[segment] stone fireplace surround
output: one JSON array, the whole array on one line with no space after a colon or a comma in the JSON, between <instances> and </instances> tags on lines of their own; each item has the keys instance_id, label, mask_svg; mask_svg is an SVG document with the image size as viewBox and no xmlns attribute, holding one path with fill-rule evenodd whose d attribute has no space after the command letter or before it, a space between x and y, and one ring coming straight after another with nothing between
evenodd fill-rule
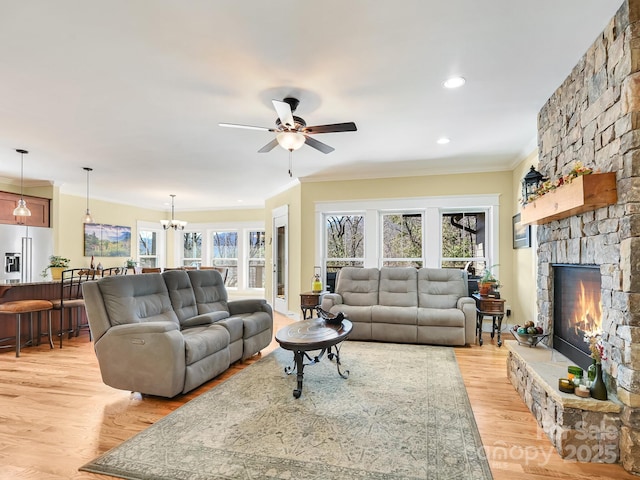
<instances>
[{"instance_id":1,"label":"stone fireplace surround","mask_svg":"<svg viewBox=\"0 0 640 480\"><path fill-rule=\"evenodd\" d=\"M588 399L597 411L587 409L588 405L565 398L557 390L557 370L546 382L535 366L540 363L549 363L551 359L534 359L522 347L510 345L508 364L510 378L560 453L563 439L570 442L586 438L584 421L602 426L598 443L615 429L620 461L626 470L640 475L640 0L625 0L619 10L563 83L543 107L538 116L538 170L552 181L568 173L576 161L601 172L616 172L618 204L540 225L537 229L537 291L538 321L547 332L553 329L553 264L599 265L602 282L602 335L607 359L602 363L611 403ZM547 349L538 349L550 355L558 355Z\"/></svg>"}]
</instances>

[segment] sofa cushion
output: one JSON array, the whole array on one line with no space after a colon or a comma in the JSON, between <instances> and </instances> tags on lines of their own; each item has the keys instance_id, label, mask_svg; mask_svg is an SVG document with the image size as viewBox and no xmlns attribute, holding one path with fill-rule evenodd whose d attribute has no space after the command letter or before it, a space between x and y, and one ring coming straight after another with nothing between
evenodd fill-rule
<instances>
[{"instance_id":1,"label":"sofa cushion","mask_svg":"<svg viewBox=\"0 0 640 480\"><path fill-rule=\"evenodd\" d=\"M345 267L340 270L336 286L336 292L341 294L344 304L354 306L369 306L378 304L378 292L380 271L376 268L367 268Z\"/></svg>"},{"instance_id":2,"label":"sofa cushion","mask_svg":"<svg viewBox=\"0 0 640 480\"><path fill-rule=\"evenodd\" d=\"M401 307L378 305L376 305L372 307L372 322L377 323L400 324L417 326L418 307Z\"/></svg>"},{"instance_id":3,"label":"sofa cushion","mask_svg":"<svg viewBox=\"0 0 640 480\"><path fill-rule=\"evenodd\" d=\"M243 323L243 337L248 338L264 331L272 328L272 323L271 316L266 312L254 312L252 313L245 313L236 315L230 318L241 318Z\"/></svg>"},{"instance_id":4,"label":"sofa cushion","mask_svg":"<svg viewBox=\"0 0 640 480\"><path fill-rule=\"evenodd\" d=\"M417 288L417 269L412 267L384 267L380 270L379 291L379 305L397 307L417 307L418 303Z\"/></svg>"},{"instance_id":5,"label":"sofa cushion","mask_svg":"<svg viewBox=\"0 0 640 480\"><path fill-rule=\"evenodd\" d=\"M125 324L154 321L168 321L179 324L178 318L173 310L165 282L160 274L147 274L143 275L117 276L104 277L97 282L102 293L105 309L112 326Z\"/></svg>"},{"instance_id":6,"label":"sofa cushion","mask_svg":"<svg viewBox=\"0 0 640 480\"><path fill-rule=\"evenodd\" d=\"M418 308L417 315L417 321L419 326L435 326L458 327L465 327L465 316L462 310L455 308L448 309L430 308Z\"/></svg>"},{"instance_id":7,"label":"sofa cushion","mask_svg":"<svg viewBox=\"0 0 640 480\"><path fill-rule=\"evenodd\" d=\"M163 273L162 275L168 290L169 296L174 310L182 326L192 326L200 323L194 323L193 318L198 315L198 311L194 294L189 277L186 271L176 270L171 270ZM206 318L199 319L203 324L212 322L211 320ZM182 325L190 319L193 320L187 325Z\"/></svg>"},{"instance_id":8,"label":"sofa cushion","mask_svg":"<svg viewBox=\"0 0 640 480\"><path fill-rule=\"evenodd\" d=\"M221 350L228 348L230 341L230 337L228 332L222 325L210 325L190 328L183 330L185 346L185 361L188 366L200 360Z\"/></svg>"},{"instance_id":9,"label":"sofa cushion","mask_svg":"<svg viewBox=\"0 0 640 480\"><path fill-rule=\"evenodd\" d=\"M468 296L468 290L466 272L462 270L452 269L420 268L417 273L418 275L418 306L428 308L456 308L458 299L462 297Z\"/></svg>"},{"instance_id":10,"label":"sofa cushion","mask_svg":"<svg viewBox=\"0 0 640 480\"><path fill-rule=\"evenodd\" d=\"M199 314L214 312L226 312L226 316L229 316L228 301L227 292L221 274L215 270L189 270L187 273L191 281L196 301L197 308Z\"/></svg>"}]
</instances>

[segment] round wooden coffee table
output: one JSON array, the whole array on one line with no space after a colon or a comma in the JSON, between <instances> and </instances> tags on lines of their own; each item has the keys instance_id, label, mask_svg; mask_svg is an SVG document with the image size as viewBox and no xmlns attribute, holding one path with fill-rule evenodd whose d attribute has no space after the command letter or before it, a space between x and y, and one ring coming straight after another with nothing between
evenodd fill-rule
<instances>
[{"instance_id":1,"label":"round wooden coffee table","mask_svg":"<svg viewBox=\"0 0 640 480\"><path fill-rule=\"evenodd\" d=\"M297 387L293 391L293 397L299 398L302 391L303 375L304 367L319 362L326 353L329 360L335 359L338 373L343 378L348 378L349 370L342 372L339 354L340 350L340 343L346 339L352 330L352 324L348 319L343 319L341 324L336 325L327 323L322 318L314 318L293 323L284 327L277 332L275 338L283 349L293 351L295 364L284 369L287 376L297 371ZM310 351L319 351L318 355L309 355Z\"/></svg>"}]
</instances>

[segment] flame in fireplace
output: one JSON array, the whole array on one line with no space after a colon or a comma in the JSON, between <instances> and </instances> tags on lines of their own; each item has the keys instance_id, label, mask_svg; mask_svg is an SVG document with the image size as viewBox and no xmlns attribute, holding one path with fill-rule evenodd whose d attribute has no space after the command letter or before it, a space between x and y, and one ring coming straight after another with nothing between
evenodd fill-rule
<instances>
[{"instance_id":1,"label":"flame in fireplace","mask_svg":"<svg viewBox=\"0 0 640 480\"><path fill-rule=\"evenodd\" d=\"M573 309L573 318L571 324L576 335L581 336L585 334L595 334L601 331L602 317L602 309L600 299L599 291L595 292L591 289L587 289L582 281L580 283L579 294Z\"/></svg>"}]
</instances>

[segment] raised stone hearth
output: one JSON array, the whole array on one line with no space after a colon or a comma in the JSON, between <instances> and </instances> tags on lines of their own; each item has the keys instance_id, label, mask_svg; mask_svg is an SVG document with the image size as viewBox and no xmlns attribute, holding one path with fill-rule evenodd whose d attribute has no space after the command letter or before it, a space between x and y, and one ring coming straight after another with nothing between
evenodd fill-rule
<instances>
[{"instance_id":1,"label":"raised stone hearth","mask_svg":"<svg viewBox=\"0 0 640 480\"><path fill-rule=\"evenodd\" d=\"M585 462L618 463L620 453L620 434L622 405L616 401L600 401L558 391L558 379L567 377L567 367L573 363L555 350L541 346L533 348L519 345L514 341L508 341L504 343L509 352L507 363L508 377L561 457L570 460Z\"/></svg>"}]
</instances>

